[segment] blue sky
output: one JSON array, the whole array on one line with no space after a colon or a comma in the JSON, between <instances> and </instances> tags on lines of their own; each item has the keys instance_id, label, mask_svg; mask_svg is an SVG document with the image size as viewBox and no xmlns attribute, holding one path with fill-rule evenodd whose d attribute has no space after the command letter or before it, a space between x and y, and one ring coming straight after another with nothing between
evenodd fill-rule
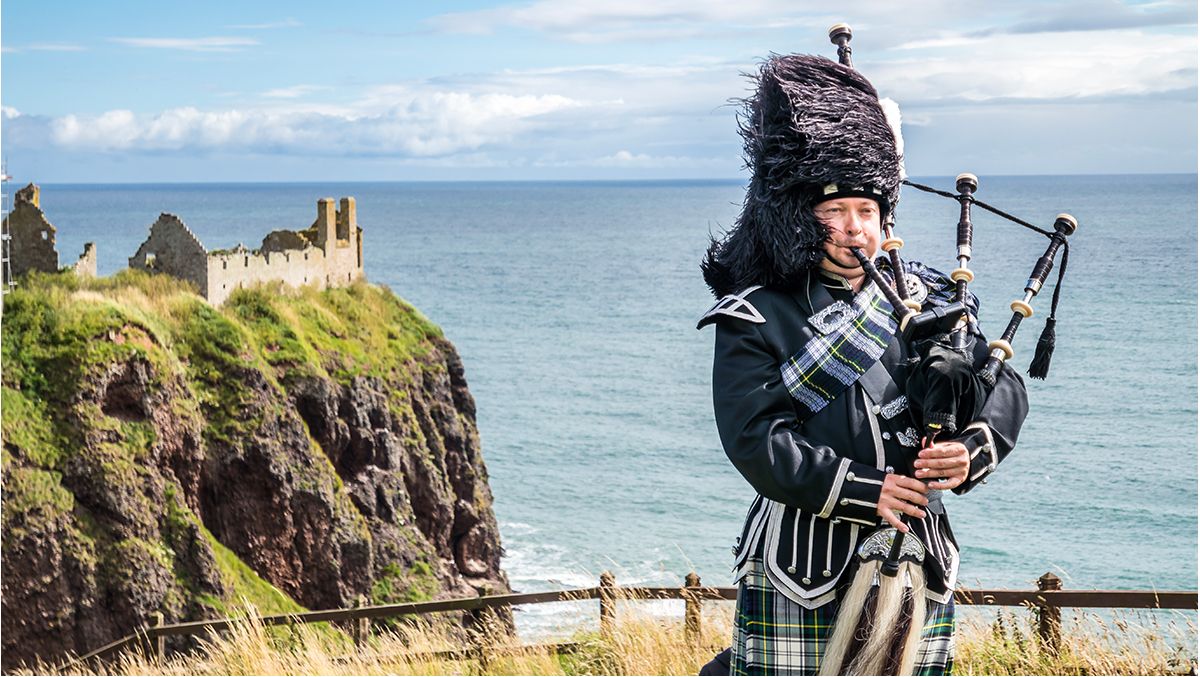
<instances>
[{"instance_id":1,"label":"blue sky","mask_svg":"<svg viewBox=\"0 0 1200 677\"><path fill-rule=\"evenodd\" d=\"M903 110L907 168L912 175L1195 172L1197 159L1196 8L1193 0L1033 2L863 0L844 10L810 0L651 0L418 3L320 2L62 2L11 0L2 4L2 152L18 179L48 182L734 178L743 176L731 98L747 94L745 73L770 52L805 52L835 56L825 30L839 20L854 26L855 65Z\"/></svg>"}]
</instances>

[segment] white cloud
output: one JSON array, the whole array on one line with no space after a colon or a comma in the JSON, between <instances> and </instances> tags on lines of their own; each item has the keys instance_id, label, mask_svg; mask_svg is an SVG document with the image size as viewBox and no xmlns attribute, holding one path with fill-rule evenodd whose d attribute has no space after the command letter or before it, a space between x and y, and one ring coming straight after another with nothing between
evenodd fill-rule
<instances>
[{"instance_id":1,"label":"white cloud","mask_svg":"<svg viewBox=\"0 0 1200 677\"><path fill-rule=\"evenodd\" d=\"M0 106L0 111L5 119L12 119L20 116L21 114L17 109L12 107L6 106Z\"/></svg>"},{"instance_id":2,"label":"white cloud","mask_svg":"<svg viewBox=\"0 0 1200 677\"><path fill-rule=\"evenodd\" d=\"M627 41L664 41L744 35L760 41L775 30L800 35L819 35L834 22L847 22L875 48L904 43L910 46L929 43L930 26L980 26L984 28L962 33L967 37L1006 33L1053 33L1123 29L1143 27L1195 25L1196 16L1195 0L1162 0L1142 3L1119 0L1066 0L1054 3L1014 0L1004 3L973 3L965 15L961 3L950 0L922 0L919 7L887 0L861 0L838 9L816 1L776 0L656 0L577 0L570 2L537 0L479 10L445 13L426 20L436 31L465 34L492 34L515 28L542 33L549 39L588 44Z\"/></svg>"},{"instance_id":3,"label":"white cloud","mask_svg":"<svg viewBox=\"0 0 1200 677\"><path fill-rule=\"evenodd\" d=\"M1051 3L1040 3L1031 11L1026 11L1024 18L1006 26L984 30L980 34L989 34L997 32L1014 33L1044 33L1105 30L1157 26L1194 25L1197 19L1197 7L1194 0L1169 0L1146 2L1124 2L1120 0L1073 0Z\"/></svg>"},{"instance_id":4,"label":"white cloud","mask_svg":"<svg viewBox=\"0 0 1200 677\"><path fill-rule=\"evenodd\" d=\"M113 42L135 47L182 50L184 51L213 52L238 51L242 48L260 44L258 40L249 38L229 37L179 38L130 38L121 37L109 39Z\"/></svg>"},{"instance_id":5,"label":"white cloud","mask_svg":"<svg viewBox=\"0 0 1200 677\"><path fill-rule=\"evenodd\" d=\"M937 105L941 103L1028 102L1154 95L1196 87L1196 35L1148 34L1139 28L1103 31L1061 33L1050 43L1044 34L1002 33L970 38L970 45L954 43L953 38L939 38L924 46L902 45L908 49L933 48L929 53L892 60L873 60L866 72L883 94L899 100L900 104Z\"/></svg>"},{"instance_id":6,"label":"white cloud","mask_svg":"<svg viewBox=\"0 0 1200 677\"><path fill-rule=\"evenodd\" d=\"M557 95L474 94L454 92L421 92L394 98L392 107L377 114L333 113L256 109L207 112L186 106L147 116L116 109L97 116L67 115L50 121L50 141L63 148L109 151L161 151L233 149L237 151L327 155L389 155L432 157L473 150L507 141L536 127L536 118L588 104Z\"/></svg>"},{"instance_id":7,"label":"white cloud","mask_svg":"<svg viewBox=\"0 0 1200 677\"><path fill-rule=\"evenodd\" d=\"M293 18L290 17L281 21L252 24L238 24L225 26L229 29L242 30L263 30L300 27L304 24Z\"/></svg>"},{"instance_id":8,"label":"white cloud","mask_svg":"<svg viewBox=\"0 0 1200 677\"><path fill-rule=\"evenodd\" d=\"M4 129L6 142L106 152L194 155L206 152L278 154L299 157L376 157L403 165L436 167L544 167L667 170L679 175L699 166L725 175L737 170L738 141L729 98L749 95L749 84L740 74L758 67L750 57L699 55L652 63L622 62L452 74L404 82L323 90L320 83L286 84L252 95L246 92L215 110L179 107L158 111L94 111L55 118L21 116ZM1052 36L1010 32L936 33L856 25L856 63L884 95L896 99L904 112L905 128L931 138L947 128L949 118L990 113L996 120L1004 110L1052 111L1066 103L1140 97L1148 103L1196 87L1196 37L1182 32L1135 29L1058 33ZM546 12L529 25L585 30L588 19L598 19L597 30L669 30L688 23L671 15L691 11L707 17L743 10L740 21L753 21L771 2L751 2L747 7L700 3L688 11L682 3L640 6L584 4L526 5ZM807 51L832 55L834 49L823 40L823 25L816 39L803 42ZM630 16L653 18L644 29L636 29ZM796 22L795 13L780 12L777 23ZM880 4L882 22L897 11Z\"/></svg>"},{"instance_id":9,"label":"white cloud","mask_svg":"<svg viewBox=\"0 0 1200 677\"><path fill-rule=\"evenodd\" d=\"M489 34L503 27L514 26L546 33L557 39L583 43L596 43L636 40L667 40L693 38L709 34L758 28L789 28L807 20L792 17L798 12L795 4L781 0L745 0L735 3L719 0L660 0L653 2L638 0L577 0L573 2L558 2L554 0L540 0L529 4L439 15L429 20L435 29L450 33Z\"/></svg>"},{"instance_id":10,"label":"white cloud","mask_svg":"<svg viewBox=\"0 0 1200 677\"><path fill-rule=\"evenodd\" d=\"M86 48L80 45L65 43L34 43L22 46L18 46L4 45L0 50L4 53L17 53L27 51L68 52L75 52L86 51Z\"/></svg>"},{"instance_id":11,"label":"white cloud","mask_svg":"<svg viewBox=\"0 0 1200 677\"><path fill-rule=\"evenodd\" d=\"M981 38L964 35L950 35L943 37L922 39L906 42L896 46L894 49L901 50L935 49L939 48L956 47L960 47L973 44L981 41Z\"/></svg>"},{"instance_id":12,"label":"white cloud","mask_svg":"<svg viewBox=\"0 0 1200 677\"><path fill-rule=\"evenodd\" d=\"M23 49L34 51L69 52L74 52L85 51L86 48L80 45L64 43L36 43L28 45Z\"/></svg>"},{"instance_id":13,"label":"white cloud","mask_svg":"<svg viewBox=\"0 0 1200 677\"><path fill-rule=\"evenodd\" d=\"M264 92L260 95L266 98L289 99L299 98L315 92L331 89L329 87L316 85L302 84L288 87L276 88Z\"/></svg>"},{"instance_id":14,"label":"white cloud","mask_svg":"<svg viewBox=\"0 0 1200 677\"><path fill-rule=\"evenodd\" d=\"M651 168L683 168L694 167L698 165L710 165L719 160L712 158L701 158L678 156L654 156L643 153L633 153L627 150L621 150L611 155L599 158L590 163L592 166L604 167Z\"/></svg>"}]
</instances>

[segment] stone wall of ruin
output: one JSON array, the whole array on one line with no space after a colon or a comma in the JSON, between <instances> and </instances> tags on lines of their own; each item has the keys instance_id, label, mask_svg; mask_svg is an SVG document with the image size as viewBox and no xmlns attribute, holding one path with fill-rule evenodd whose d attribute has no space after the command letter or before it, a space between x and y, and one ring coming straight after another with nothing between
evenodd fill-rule
<instances>
[{"instance_id":1,"label":"stone wall of ruin","mask_svg":"<svg viewBox=\"0 0 1200 677\"><path fill-rule=\"evenodd\" d=\"M208 295L208 255L206 249L179 217L164 212L150 228L150 235L141 245L135 255L129 258L128 264L131 269L165 273L192 282L203 297Z\"/></svg>"},{"instance_id":2,"label":"stone wall of ruin","mask_svg":"<svg viewBox=\"0 0 1200 677\"><path fill-rule=\"evenodd\" d=\"M94 242L89 242L85 244L84 251L76 262L73 267L76 273L81 276L93 278L97 276L97 250Z\"/></svg>"},{"instance_id":3,"label":"stone wall of ruin","mask_svg":"<svg viewBox=\"0 0 1200 677\"><path fill-rule=\"evenodd\" d=\"M170 275L191 282L199 293L215 305L223 303L236 289L261 282L280 281L292 286L313 285L322 288L348 284L363 277L361 230L357 224L354 198L343 198L338 206L330 197L318 201L317 220L305 231L275 231L266 236L259 251L242 247L210 253L178 216L164 212L150 227L149 235L128 262L129 268ZM8 220L12 235L12 269L15 276L30 270L58 271L58 254L55 248L55 229L41 212L39 187L31 184L16 194L15 206ZM96 244L88 242L81 257L71 266L79 275L97 276Z\"/></svg>"},{"instance_id":4,"label":"stone wall of ruin","mask_svg":"<svg viewBox=\"0 0 1200 677\"><path fill-rule=\"evenodd\" d=\"M215 252L208 255L206 298L215 305L223 303L236 289L257 283L278 280L293 286L312 284L321 289L348 284L363 277L361 254L361 232L357 225L354 198L342 198L341 209L335 209L333 199L323 198L318 203L318 214L313 226L305 232L312 235L312 240L290 231L275 231L267 236L259 250L253 251L242 248L226 252Z\"/></svg>"},{"instance_id":5,"label":"stone wall of ruin","mask_svg":"<svg viewBox=\"0 0 1200 677\"><path fill-rule=\"evenodd\" d=\"M10 262L12 274L18 276L32 270L52 273L58 271L59 259L56 247L56 229L46 218L40 207L40 189L35 184L30 184L15 193L13 210L6 219L8 232L11 236L10 247Z\"/></svg>"}]
</instances>

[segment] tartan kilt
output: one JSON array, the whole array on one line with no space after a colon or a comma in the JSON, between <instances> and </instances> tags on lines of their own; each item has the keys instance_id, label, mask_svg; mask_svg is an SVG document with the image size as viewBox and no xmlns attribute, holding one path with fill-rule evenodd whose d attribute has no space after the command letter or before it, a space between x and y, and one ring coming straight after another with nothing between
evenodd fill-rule
<instances>
[{"instance_id":1,"label":"tartan kilt","mask_svg":"<svg viewBox=\"0 0 1200 677\"><path fill-rule=\"evenodd\" d=\"M760 558L750 560L739 586L735 616L731 668L732 675L813 675L817 673L827 639L838 611L838 599L812 609L806 609L776 590L767 577ZM952 597L948 605L927 601L926 618L913 675L942 675L951 673L953 662L954 607Z\"/></svg>"}]
</instances>

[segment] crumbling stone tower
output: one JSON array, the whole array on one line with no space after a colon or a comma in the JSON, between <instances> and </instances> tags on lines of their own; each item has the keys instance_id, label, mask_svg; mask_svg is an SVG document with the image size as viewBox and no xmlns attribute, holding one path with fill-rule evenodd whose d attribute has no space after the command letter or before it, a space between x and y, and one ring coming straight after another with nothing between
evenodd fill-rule
<instances>
[{"instance_id":1,"label":"crumbling stone tower","mask_svg":"<svg viewBox=\"0 0 1200 677\"><path fill-rule=\"evenodd\" d=\"M5 230L10 234L10 262L11 274L16 277L34 270L51 273L59 271L59 255L56 248L56 228L47 219L40 206L40 189L36 184L30 183L15 193L13 211L5 218ZM72 267L78 274L96 276L96 249L94 243L85 244L83 253Z\"/></svg>"}]
</instances>

